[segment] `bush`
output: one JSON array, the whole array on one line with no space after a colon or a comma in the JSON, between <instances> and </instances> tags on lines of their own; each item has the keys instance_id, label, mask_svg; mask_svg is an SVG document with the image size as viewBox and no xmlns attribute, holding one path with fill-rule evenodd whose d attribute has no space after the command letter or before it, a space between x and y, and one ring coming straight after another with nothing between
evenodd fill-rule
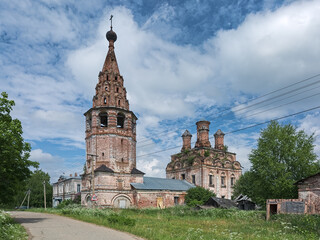
<instances>
[{"instance_id":1,"label":"bush","mask_svg":"<svg viewBox=\"0 0 320 240\"><path fill-rule=\"evenodd\" d=\"M73 203L74 202L70 199L69 199L62 201L57 207L57 209L61 209Z\"/></svg>"},{"instance_id":2,"label":"bush","mask_svg":"<svg viewBox=\"0 0 320 240\"><path fill-rule=\"evenodd\" d=\"M202 205L203 204L211 197L216 195L215 194L208 190L202 187L196 187L188 190L186 195L185 197L185 201L188 206Z\"/></svg>"}]
</instances>

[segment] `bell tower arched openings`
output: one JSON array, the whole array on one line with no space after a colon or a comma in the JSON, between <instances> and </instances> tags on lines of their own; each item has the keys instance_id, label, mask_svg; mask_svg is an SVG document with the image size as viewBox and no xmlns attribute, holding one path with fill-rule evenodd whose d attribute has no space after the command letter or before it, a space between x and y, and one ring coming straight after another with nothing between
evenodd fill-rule
<instances>
[{"instance_id":1,"label":"bell tower arched openings","mask_svg":"<svg viewBox=\"0 0 320 240\"><path fill-rule=\"evenodd\" d=\"M105 112L103 112L99 114L100 122L100 127L108 127L108 114Z\"/></svg>"},{"instance_id":2,"label":"bell tower arched openings","mask_svg":"<svg viewBox=\"0 0 320 240\"><path fill-rule=\"evenodd\" d=\"M125 124L125 115L123 113L119 112L117 115L117 128L124 128Z\"/></svg>"}]
</instances>

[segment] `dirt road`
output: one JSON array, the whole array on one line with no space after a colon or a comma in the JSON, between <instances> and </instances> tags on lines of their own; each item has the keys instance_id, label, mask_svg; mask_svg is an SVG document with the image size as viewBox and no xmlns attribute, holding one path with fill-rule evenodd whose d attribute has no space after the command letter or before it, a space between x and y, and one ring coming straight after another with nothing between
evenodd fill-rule
<instances>
[{"instance_id":1,"label":"dirt road","mask_svg":"<svg viewBox=\"0 0 320 240\"><path fill-rule=\"evenodd\" d=\"M29 235L29 239L36 240L89 240L87 239L98 240L103 239L110 240L143 240L140 238L132 235L107 228L88 223L83 222L65 217L49 214L29 212L17 211L9 212L14 219L21 224L26 228Z\"/></svg>"}]
</instances>

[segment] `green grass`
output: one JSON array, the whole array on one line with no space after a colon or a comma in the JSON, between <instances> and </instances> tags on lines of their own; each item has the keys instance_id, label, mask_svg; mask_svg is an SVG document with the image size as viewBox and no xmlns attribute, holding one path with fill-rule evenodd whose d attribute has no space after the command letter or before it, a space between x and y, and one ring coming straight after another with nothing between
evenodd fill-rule
<instances>
[{"instance_id":1,"label":"green grass","mask_svg":"<svg viewBox=\"0 0 320 240\"><path fill-rule=\"evenodd\" d=\"M27 240L28 238L28 236L24 228L19 224L14 221L8 214L1 210L0 211L0 239L3 240Z\"/></svg>"},{"instance_id":2,"label":"green grass","mask_svg":"<svg viewBox=\"0 0 320 240\"><path fill-rule=\"evenodd\" d=\"M157 209L128 209L122 210L100 209L89 209L73 206L69 206L62 209L48 209L47 212L62 215L131 233L149 240L190 240L194 239L199 240L226 239L291 239L295 240L306 239L319 239L320 235L318 223L320 222L320 216L305 216L301 215L289 216L278 216L270 221L265 221L265 211L249 211L214 209L196 211L187 207L178 207L161 210ZM44 211L42 210L33 210L36 211Z\"/></svg>"}]
</instances>

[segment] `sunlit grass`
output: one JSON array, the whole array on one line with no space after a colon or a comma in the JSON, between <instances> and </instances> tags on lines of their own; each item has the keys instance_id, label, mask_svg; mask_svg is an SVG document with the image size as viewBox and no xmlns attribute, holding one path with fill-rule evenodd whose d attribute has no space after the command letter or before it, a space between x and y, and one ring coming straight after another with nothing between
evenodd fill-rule
<instances>
[{"instance_id":1,"label":"sunlit grass","mask_svg":"<svg viewBox=\"0 0 320 240\"><path fill-rule=\"evenodd\" d=\"M67 216L77 219L105 226L137 235L150 240L185 240L240 239L290 239L294 240L307 239L319 239L320 235L316 228L308 228L308 231L304 230L304 224L298 227L290 222L290 219L285 220L280 217L271 221L265 221L265 211L247 211L218 209L202 210L198 211L185 207L178 207L161 210L157 209L128 209L122 210L100 209L90 209L72 206L61 209L50 209L49 212ZM109 220L111 215L117 215L120 220L115 222ZM316 217L308 221L313 224L317 223L320 218ZM127 219L131 219L135 223L130 225L126 224ZM300 215L295 217L303 220L305 216Z\"/></svg>"}]
</instances>

